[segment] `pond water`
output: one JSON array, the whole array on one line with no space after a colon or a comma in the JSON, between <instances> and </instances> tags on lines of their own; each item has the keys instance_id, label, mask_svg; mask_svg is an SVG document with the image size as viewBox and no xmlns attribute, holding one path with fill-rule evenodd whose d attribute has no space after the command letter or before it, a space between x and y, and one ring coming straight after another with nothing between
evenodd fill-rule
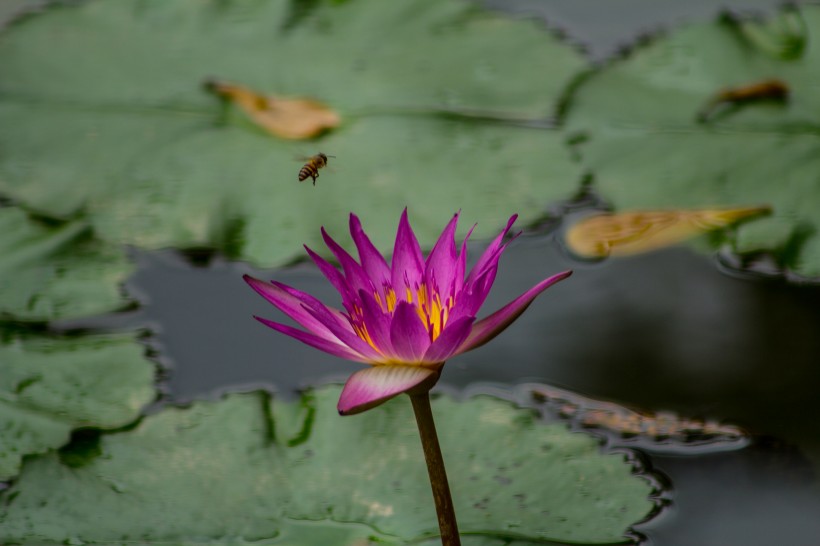
<instances>
[{"instance_id":1,"label":"pond water","mask_svg":"<svg viewBox=\"0 0 820 546\"><path fill-rule=\"evenodd\" d=\"M820 286L792 286L781 281L740 278L722 273L714 259L681 246L633 258L591 264L572 261L552 235L536 235L516 239L503 257L499 275L485 308L491 311L547 275L572 267L575 275L543 294L517 322L492 343L448 362L439 387L454 392L511 392L521 383L542 383L651 412L671 410L683 416L715 420L742 427L753 435L748 447L713 453L684 445L653 449L652 439L642 442L641 454L667 487L661 494L666 505L657 517L635 528L648 544L663 546L698 544L806 544L820 534L820 492L816 477L820 454L820 437L816 423L820 344ZM128 284L128 291L143 302L139 311L58 325L63 328L149 328L154 334L147 340L167 367L165 383L169 399L180 401L213 397L217 392L265 386L287 397L306 386L341 380L360 366L323 354L268 329L251 319L254 314L279 320L283 317L242 282L242 273L276 279L309 292L327 302L338 303L338 296L312 265L302 264L279 271L255 271L245 265L214 259L206 266L194 266L178 252L135 253L139 269ZM472 257L482 249L473 244Z\"/></svg>"}]
</instances>

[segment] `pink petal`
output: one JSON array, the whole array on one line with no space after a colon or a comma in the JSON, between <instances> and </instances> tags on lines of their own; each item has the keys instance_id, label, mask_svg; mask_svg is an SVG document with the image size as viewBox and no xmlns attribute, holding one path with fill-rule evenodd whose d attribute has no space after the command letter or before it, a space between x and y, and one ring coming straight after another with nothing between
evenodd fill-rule
<instances>
[{"instance_id":1,"label":"pink petal","mask_svg":"<svg viewBox=\"0 0 820 546\"><path fill-rule=\"evenodd\" d=\"M443 363L458 350L461 344L465 341L472 329L476 317L463 317L453 322L449 322L443 331L439 336L430 346L424 355L423 360L427 363Z\"/></svg>"},{"instance_id":2,"label":"pink petal","mask_svg":"<svg viewBox=\"0 0 820 546\"><path fill-rule=\"evenodd\" d=\"M328 340L286 325L255 316L254 318L263 324L273 329L296 339L310 346L318 349L335 356L354 361L369 363L371 360L343 345L337 342Z\"/></svg>"},{"instance_id":3,"label":"pink petal","mask_svg":"<svg viewBox=\"0 0 820 546\"><path fill-rule=\"evenodd\" d=\"M306 251L322 273L340 294L343 300L343 305L347 308L351 308L355 299L352 291L344 276L332 265L313 251L307 245L303 245Z\"/></svg>"},{"instance_id":4,"label":"pink petal","mask_svg":"<svg viewBox=\"0 0 820 546\"><path fill-rule=\"evenodd\" d=\"M433 287L444 300L451 292L457 270L457 260L455 240L455 235L459 214L456 213L446 227L431 251L426 261L424 277L428 284L429 293L433 295Z\"/></svg>"},{"instance_id":5,"label":"pink petal","mask_svg":"<svg viewBox=\"0 0 820 546\"><path fill-rule=\"evenodd\" d=\"M483 274L459 293L454 306L450 311L449 316L449 320L457 320L464 317L477 315L480 308L487 296L495 275L493 270L486 270ZM492 279L487 278L492 275Z\"/></svg>"},{"instance_id":6,"label":"pink petal","mask_svg":"<svg viewBox=\"0 0 820 546\"><path fill-rule=\"evenodd\" d=\"M431 343L429 333L418 314L414 305L408 302L400 301L393 314L390 333L390 338L395 354L402 362L415 363L421 362L424 355Z\"/></svg>"},{"instance_id":7,"label":"pink petal","mask_svg":"<svg viewBox=\"0 0 820 546\"><path fill-rule=\"evenodd\" d=\"M314 306L303 304L308 312L330 330L335 337L344 344L356 352L368 358L368 362L375 363L381 362L385 360L383 356L356 334L349 322L345 321L339 321L338 318L323 305L318 306Z\"/></svg>"},{"instance_id":8,"label":"pink petal","mask_svg":"<svg viewBox=\"0 0 820 546\"><path fill-rule=\"evenodd\" d=\"M243 279L258 293L289 317L314 334L326 340L335 341L335 337L329 329L304 309L302 305L303 301L297 296L283 289L285 285L273 285L247 275L243 275ZM286 288L298 292L294 289Z\"/></svg>"},{"instance_id":9,"label":"pink petal","mask_svg":"<svg viewBox=\"0 0 820 546\"><path fill-rule=\"evenodd\" d=\"M496 312L476 323L467 339L458 349L456 353L457 355L480 346L489 341L499 334L521 315L538 295L552 285L570 276L573 271L565 271L542 281L526 292Z\"/></svg>"},{"instance_id":10,"label":"pink petal","mask_svg":"<svg viewBox=\"0 0 820 546\"><path fill-rule=\"evenodd\" d=\"M394 397L415 387L428 388L433 386L438 379L439 371L417 366L383 365L372 367L356 372L349 378L344 387L337 406L339 413L343 415L349 415L359 413L377 406ZM430 382L428 387L424 382Z\"/></svg>"},{"instance_id":11,"label":"pink petal","mask_svg":"<svg viewBox=\"0 0 820 546\"><path fill-rule=\"evenodd\" d=\"M395 358L395 354L390 337L391 318L389 314L384 312L373 296L362 289L359 293L359 297L362 304L363 317L363 321L372 340L381 353L390 358Z\"/></svg>"},{"instance_id":12,"label":"pink petal","mask_svg":"<svg viewBox=\"0 0 820 546\"><path fill-rule=\"evenodd\" d=\"M518 215L512 215L505 228L491 243L480 257L475 265L467 277L466 284L470 284L487 269L493 262L497 263L501 253L506 245L502 246L502 241L511 228Z\"/></svg>"},{"instance_id":13,"label":"pink petal","mask_svg":"<svg viewBox=\"0 0 820 546\"><path fill-rule=\"evenodd\" d=\"M376 289L382 289L391 283L391 274L390 269L385 259L372 243L363 230L359 218L355 215L351 213L349 222L351 235L357 247L362 266Z\"/></svg>"},{"instance_id":14,"label":"pink petal","mask_svg":"<svg viewBox=\"0 0 820 546\"><path fill-rule=\"evenodd\" d=\"M398 300L408 300L405 287L408 287L415 292L421 285L423 270L423 261L420 246L409 224L406 207L402 214L397 232L392 261L392 285Z\"/></svg>"},{"instance_id":15,"label":"pink petal","mask_svg":"<svg viewBox=\"0 0 820 546\"><path fill-rule=\"evenodd\" d=\"M463 288L465 277L466 267L467 245L469 238L476 226L475 223L468 232L463 241L461 247L457 261L456 268L454 275L453 295L459 293Z\"/></svg>"},{"instance_id":16,"label":"pink petal","mask_svg":"<svg viewBox=\"0 0 820 546\"><path fill-rule=\"evenodd\" d=\"M340 310L327 306L315 297L309 294L276 281L270 281L272 286L279 289L298 301L301 313L306 313L315 321L315 317L304 308L306 307L311 308L320 307L327 310L340 326L345 328L349 326L349 322L346 315ZM320 322L323 327L325 325Z\"/></svg>"},{"instance_id":17,"label":"pink petal","mask_svg":"<svg viewBox=\"0 0 820 546\"><path fill-rule=\"evenodd\" d=\"M341 265L345 275L348 284L355 295L361 288L372 292L375 288L361 265L354 260L350 254L346 251L328 235L324 228L320 229L325 242Z\"/></svg>"}]
</instances>

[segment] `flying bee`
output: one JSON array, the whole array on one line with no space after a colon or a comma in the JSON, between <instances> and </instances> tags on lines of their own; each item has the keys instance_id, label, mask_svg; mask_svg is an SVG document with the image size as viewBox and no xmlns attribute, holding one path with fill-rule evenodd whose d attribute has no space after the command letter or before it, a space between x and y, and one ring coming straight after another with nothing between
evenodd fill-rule
<instances>
[{"instance_id":1,"label":"flying bee","mask_svg":"<svg viewBox=\"0 0 820 546\"><path fill-rule=\"evenodd\" d=\"M332 155L329 156L321 152L310 157L306 158L306 162L299 171L298 180L301 182L305 180L309 177L313 179L313 184L315 187L316 180L319 176L319 170L327 165L328 157L336 157Z\"/></svg>"}]
</instances>

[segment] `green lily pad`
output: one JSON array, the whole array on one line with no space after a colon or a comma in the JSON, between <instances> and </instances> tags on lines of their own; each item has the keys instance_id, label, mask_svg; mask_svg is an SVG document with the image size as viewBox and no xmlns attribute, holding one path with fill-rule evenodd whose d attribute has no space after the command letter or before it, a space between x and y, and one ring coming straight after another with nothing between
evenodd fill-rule
<instances>
[{"instance_id":1,"label":"green lily pad","mask_svg":"<svg viewBox=\"0 0 820 546\"><path fill-rule=\"evenodd\" d=\"M809 40L799 57L773 55L769 49L760 47L728 22L688 27L635 52L630 58L613 63L588 79L573 96L567 111L567 130L586 134L587 140L579 147L584 163L595 175L595 186L618 210L672 208L710 208L721 206L772 205L772 216L739 226L735 234L713 240L718 244L729 243L740 254L764 252L773 254L783 267L805 277L820 277L820 214L820 92L820 8L807 6L801 10ZM752 101L743 105L723 104L710 112L705 121L697 118L722 89L743 87L774 78L784 82L789 91L787 101Z\"/></svg>"},{"instance_id":2,"label":"green lily pad","mask_svg":"<svg viewBox=\"0 0 820 546\"><path fill-rule=\"evenodd\" d=\"M17 474L23 456L59 447L68 441L72 430L82 427L115 428L128 424L137 418L142 407L153 400L155 365L142 356L144 351L132 335L88 336L81 338L58 338L36 337L7 341L0 345L0 482Z\"/></svg>"},{"instance_id":3,"label":"green lily pad","mask_svg":"<svg viewBox=\"0 0 820 546\"><path fill-rule=\"evenodd\" d=\"M298 403L273 403L262 393L230 396L220 401L195 403L191 408L171 408L143 420L134 430L102 436L96 455L82 467L68 467L54 454L29 460L16 484L4 494L0 508L3 543L40 544L138 541L142 544L263 541L278 544L362 544L368 536L392 544L433 539L438 530L420 443L409 403L403 396L359 417L340 418L334 408L340 390L334 386L307 395ZM541 425L534 413L485 396L459 403L445 397L433 401L462 534L475 537L466 544L502 544L512 538L527 542L550 540L590 543L622 542L625 530L652 510L650 483L636 476L622 454L602 454L593 438L569 432L563 425Z\"/></svg>"},{"instance_id":4,"label":"green lily pad","mask_svg":"<svg viewBox=\"0 0 820 546\"><path fill-rule=\"evenodd\" d=\"M0 38L0 191L42 214L62 218L84 210L103 239L148 247L216 247L229 256L267 265L282 264L302 254L301 243L322 247L317 228L322 223L335 234L346 229L347 212L357 212L382 248L389 248L400 211L408 205L423 246L431 246L445 222L459 208L470 221L481 220L477 237L492 235L513 211L531 220L543 214L547 202L570 196L580 176L557 132L509 121L550 117L564 87L584 65L580 55L529 20L514 20L485 12L462 0L419 0L399 4L374 0L318 3L302 17L294 17L297 2L149 1L126 0L121 2L89 1L75 6L54 8L10 27ZM342 127L315 141L296 143L278 140L250 124L239 111L202 88L209 76L235 82L268 94L313 97L342 114ZM293 157L320 151L335 155L315 186L296 182L301 163Z\"/></svg>"},{"instance_id":5,"label":"green lily pad","mask_svg":"<svg viewBox=\"0 0 820 546\"><path fill-rule=\"evenodd\" d=\"M80 221L65 222L55 226L34 221L18 208L0 208L0 288L0 318L41 322L64 318L84 316L112 311L125 305L126 301L119 287L133 269L123 251L114 246L95 240L87 223Z\"/></svg>"}]
</instances>

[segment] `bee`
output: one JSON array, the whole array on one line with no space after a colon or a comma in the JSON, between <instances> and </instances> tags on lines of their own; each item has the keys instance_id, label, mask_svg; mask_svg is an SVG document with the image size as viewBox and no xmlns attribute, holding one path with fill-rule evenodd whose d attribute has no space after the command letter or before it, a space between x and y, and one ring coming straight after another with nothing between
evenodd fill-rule
<instances>
[{"instance_id":1,"label":"bee","mask_svg":"<svg viewBox=\"0 0 820 546\"><path fill-rule=\"evenodd\" d=\"M319 176L319 170L327 165L328 157L336 157L332 155L329 156L321 152L310 157L306 158L306 162L299 171L298 180L301 182L305 180L309 177L313 179L313 184L315 187L316 180Z\"/></svg>"}]
</instances>

